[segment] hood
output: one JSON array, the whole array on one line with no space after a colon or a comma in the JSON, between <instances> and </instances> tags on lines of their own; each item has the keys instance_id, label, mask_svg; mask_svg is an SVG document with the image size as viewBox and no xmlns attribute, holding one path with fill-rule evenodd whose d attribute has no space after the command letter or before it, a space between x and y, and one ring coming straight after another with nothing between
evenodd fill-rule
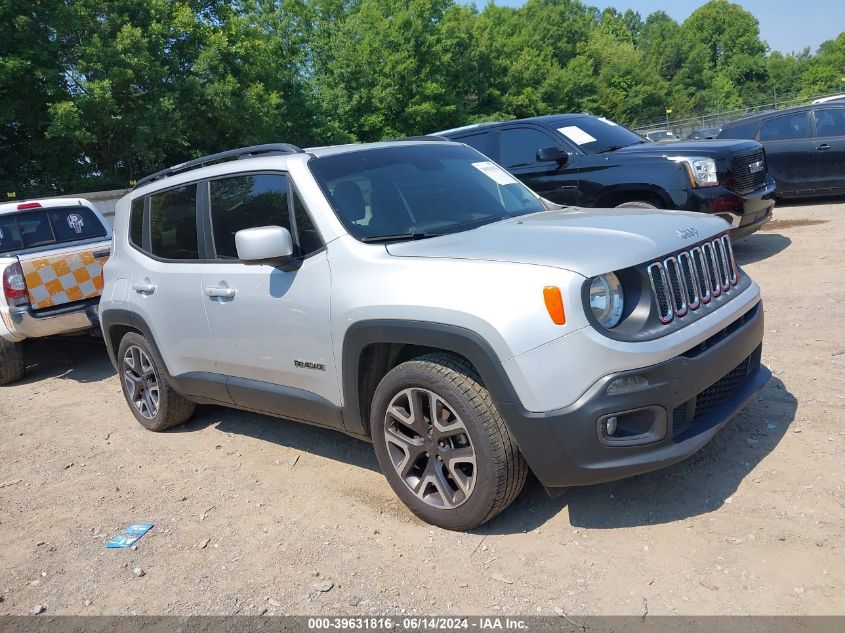
<instances>
[{"instance_id":1,"label":"hood","mask_svg":"<svg viewBox=\"0 0 845 633\"><path fill-rule=\"evenodd\" d=\"M717 158L730 156L738 151L760 147L756 141L740 139L726 139L722 140L694 140L638 144L619 149L606 156L625 156L630 155L638 157L647 156L656 157L679 156L683 155L690 156L700 156Z\"/></svg>"},{"instance_id":2,"label":"hood","mask_svg":"<svg viewBox=\"0 0 845 633\"><path fill-rule=\"evenodd\" d=\"M680 211L653 211L634 209L585 209L573 207L513 218L467 231L424 240L400 242L387 245L387 252L392 256L481 260L542 265L566 269L588 277L633 266L659 257L721 232L729 227L723 219L704 214ZM694 228L698 234L685 239L681 235Z\"/></svg>"}]
</instances>

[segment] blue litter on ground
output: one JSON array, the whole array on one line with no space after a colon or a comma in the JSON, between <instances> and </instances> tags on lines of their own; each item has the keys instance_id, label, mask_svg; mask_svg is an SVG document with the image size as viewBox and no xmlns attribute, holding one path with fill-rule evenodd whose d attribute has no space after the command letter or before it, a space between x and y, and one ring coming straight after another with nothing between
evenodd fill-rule
<instances>
[{"instance_id":1,"label":"blue litter on ground","mask_svg":"<svg viewBox=\"0 0 845 633\"><path fill-rule=\"evenodd\" d=\"M153 527L154 523L137 523L130 525L118 535L106 543L106 548L127 548L131 546Z\"/></svg>"},{"instance_id":2,"label":"blue litter on ground","mask_svg":"<svg viewBox=\"0 0 845 633\"><path fill-rule=\"evenodd\" d=\"M771 430L776 428L778 427L774 424L770 423L767 426L767 428Z\"/></svg>"}]
</instances>

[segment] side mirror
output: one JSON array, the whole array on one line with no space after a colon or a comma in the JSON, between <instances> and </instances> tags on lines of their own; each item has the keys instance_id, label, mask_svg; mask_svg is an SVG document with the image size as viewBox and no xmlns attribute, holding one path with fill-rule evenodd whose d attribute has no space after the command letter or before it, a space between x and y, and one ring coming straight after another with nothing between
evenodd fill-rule
<instances>
[{"instance_id":1,"label":"side mirror","mask_svg":"<svg viewBox=\"0 0 845 633\"><path fill-rule=\"evenodd\" d=\"M537 160L541 162L548 162L553 161L562 165L566 163L569 158L568 154L557 147L549 147L538 150L537 155Z\"/></svg>"},{"instance_id":2,"label":"side mirror","mask_svg":"<svg viewBox=\"0 0 845 633\"><path fill-rule=\"evenodd\" d=\"M291 258L293 254L293 244L291 235L288 229L278 226L264 226L245 229L236 232L235 237L236 250L239 259L248 263L254 263L272 260L286 260Z\"/></svg>"}]
</instances>

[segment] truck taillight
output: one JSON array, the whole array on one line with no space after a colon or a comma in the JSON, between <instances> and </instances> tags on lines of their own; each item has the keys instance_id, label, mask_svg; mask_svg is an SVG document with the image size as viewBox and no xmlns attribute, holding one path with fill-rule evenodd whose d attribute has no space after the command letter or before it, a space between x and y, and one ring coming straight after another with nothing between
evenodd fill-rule
<instances>
[{"instance_id":1,"label":"truck taillight","mask_svg":"<svg viewBox=\"0 0 845 633\"><path fill-rule=\"evenodd\" d=\"M25 279L20 264L16 263L8 266L3 272L3 289L5 297L9 306L18 306L27 305L29 302Z\"/></svg>"}]
</instances>

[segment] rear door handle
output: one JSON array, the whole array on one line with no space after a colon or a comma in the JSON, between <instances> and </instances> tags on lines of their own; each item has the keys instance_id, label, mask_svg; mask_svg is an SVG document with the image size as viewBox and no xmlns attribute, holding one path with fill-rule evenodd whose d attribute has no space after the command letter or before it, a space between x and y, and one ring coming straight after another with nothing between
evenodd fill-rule
<instances>
[{"instance_id":1,"label":"rear door handle","mask_svg":"<svg viewBox=\"0 0 845 633\"><path fill-rule=\"evenodd\" d=\"M820 145L815 148L820 151L824 151L830 149L830 145L826 143L824 143Z\"/></svg>"},{"instance_id":2,"label":"rear door handle","mask_svg":"<svg viewBox=\"0 0 845 633\"><path fill-rule=\"evenodd\" d=\"M154 293L156 289L156 285L148 282L135 282L132 286L135 291L142 294L150 294Z\"/></svg>"},{"instance_id":3,"label":"rear door handle","mask_svg":"<svg viewBox=\"0 0 845 633\"><path fill-rule=\"evenodd\" d=\"M232 288L224 287L208 287L204 290L208 297L225 298L234 298L236 294L236 289Z\"/></svg>"},{"instance_id":4,"label":"rear door handle","mask_svg":"<svg viewBox=\"0 0 845 633\"><path fill-rule=\"evenodd\" d=\"M110 250L106 249L106 250L97 251L92 253L93 257L96 259L108 257L110 256Z\"/></svg>"}]
</instances>

